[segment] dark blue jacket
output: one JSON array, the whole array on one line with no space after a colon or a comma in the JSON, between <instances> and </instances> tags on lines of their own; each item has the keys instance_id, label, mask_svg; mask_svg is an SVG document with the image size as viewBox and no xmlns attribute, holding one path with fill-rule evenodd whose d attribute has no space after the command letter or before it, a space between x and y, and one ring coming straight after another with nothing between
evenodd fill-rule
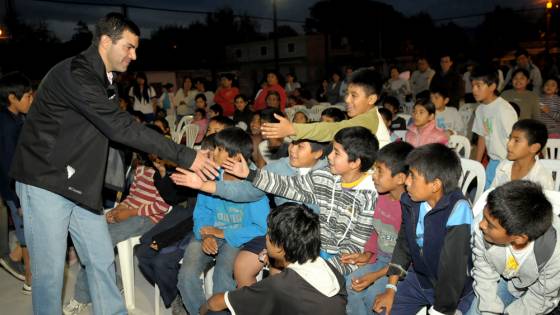
<instances>
[{"instance_id":1,"label":"dark blue jacket","mask_svg":"<svg viewBox=\"0 0 560 315\"><path fill-rule=\"evenodd\" d=\"M20 208L19 200L13 188L13 182L8 175L10 167L15 151L17 143L24 121L23 115L17 115L13 113L6 108L0 109L0 195L3 199L15 202L17 208Z\"/></svg>"},{"instance_id":2,"label":"dark blue jacket","mask_svg":"<svg viewBox=\"0 0 560 315\"><path fill-rule=\"evenodd\" d=\"M416 232L421 202L413 202L407 193L403 194L401 198L402 214L402 223L388 273L388 276L397 275L403 277L411 264L422 287L428 289L434 289L434 309L442 313L454 314L460 298L472 291L472 280L470 273L472 266L471 248L470 244L471 236L471 226L473 219L472 211L469 203L459 189L444 195L432 210L427 213L424 218L424 239L422 249L417 243L417 236Z\"/></svg>"}]
</instances>

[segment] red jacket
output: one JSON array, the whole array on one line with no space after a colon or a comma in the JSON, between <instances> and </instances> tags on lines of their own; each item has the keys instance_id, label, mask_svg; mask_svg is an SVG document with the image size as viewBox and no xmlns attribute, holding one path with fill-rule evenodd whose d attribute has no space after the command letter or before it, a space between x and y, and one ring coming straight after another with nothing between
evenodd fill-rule
<instances>
[{"instance_id":1,"label":"red jacket","mask_svg":"<svg viewBox=\"0 0 560 315\"><path fill-rule=\"evenodd\" d=\"M218 104L222 107L224 116L229 117L233 116L235 110L234 103L234 99L239 93L239 89L236 87L229 88L219 88L216 92L214 98L214 102Z\"/></svg>"}]
</instances>

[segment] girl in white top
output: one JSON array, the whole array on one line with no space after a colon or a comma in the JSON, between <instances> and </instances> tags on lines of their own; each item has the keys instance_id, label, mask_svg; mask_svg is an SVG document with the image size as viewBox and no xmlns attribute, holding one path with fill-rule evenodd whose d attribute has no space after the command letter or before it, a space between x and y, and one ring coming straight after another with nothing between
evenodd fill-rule
<instances>
[{"instance_id":1,"label":"girl in white top","mask_svg":"<svg viewBox=\"0 0 560 315\"><path fill-rule=\"evenodd\" d=\"M156 97L155 90L149 86L148 81L146 76L144 72L139 72L136 76L136 80L135 84L131 87L129 91L129 95L133 100L133 110L142 112L145 116L145 121L151 121L155 118L154 107L154 103L152 102L152 98Z\"/></svg>"},{"instance_id":2,"label":"girl in white top","mask_svg":"<svg viewBox=\"0 0 560 315\"><path fill-rule=\"evenodd\" d=\"M395 67L391 67L389 80L385 83L383 87L383 91L387 93L388 95L396 97L399 101L400 104L404 104L407 95L411 94L411 90L410 85L408 80L403 79L399 77L399 70Z\"/></svg>"}]
</instances>

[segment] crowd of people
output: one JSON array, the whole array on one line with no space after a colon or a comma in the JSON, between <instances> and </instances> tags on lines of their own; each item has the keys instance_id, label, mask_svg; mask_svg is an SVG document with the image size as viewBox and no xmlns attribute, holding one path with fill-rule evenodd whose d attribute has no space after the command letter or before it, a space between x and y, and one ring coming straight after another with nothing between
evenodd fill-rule
<instances>
[{"instance_id":1,"label":"crowd of people","mask_svg":"<svg viewBox=\"0 0 560 315\"><path fill-rule=\"evenodd\" d=\"M176 314L400 314L415 314L425 306L430 314L550 314L560 303L560 221L544 191L554 189L553 173L538 161L549 138L559 138L560 104L558 72L543 77L524 49L516 52L516 63L507 72L483 63L471 66L463 76L455 71L453 56L442 54L438 71L432 70L426 57L417 57L417 66L407 78L397 66L391 67L387 80L373 67L335 71L321 85L314 98L293 73L286 73L286 82L274 71L267 72L260 89L249 96L240 92L233 74L223 73L214 92L205 78L183 77L179 90L166 83L158 92L140 71L130 86L118 80L116 72L124 72L137 55L139 27L120 14L109 14L97 23L94 42L88 50L53 67L35 91L23 73L9 73L0 78L0 189L15 228L18 247L10 252L7 239L1 238L0 265L23 282L23 293L32 293L34 314L79 314L91 305L95 314L127 314L118 288L113 251L116 244L131 237L141 236L135 252L142 275L159 287L164 304ZM447 146L451 136L467 137L474 149L465 155L486 165L486 189L491 189L481 215L473 216L471 196L465 196L459 186L462 169L459 154ZM80 265L73 297L62 306L61 299L68 234L79 257ZM186 139L176 138L176 125L184 117L198 126L194 149L181 144ZM200 278L212 267L212 296L207 299ZM320 105L320 115L311 114Z\"/></svg>"}]
</instances>

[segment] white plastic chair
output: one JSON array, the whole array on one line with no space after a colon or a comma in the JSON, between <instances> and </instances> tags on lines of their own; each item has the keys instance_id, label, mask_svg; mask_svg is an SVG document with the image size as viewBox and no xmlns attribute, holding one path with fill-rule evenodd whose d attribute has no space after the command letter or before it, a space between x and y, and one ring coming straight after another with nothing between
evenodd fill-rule
<instances>
[{"instance_id":1,"label":"white plastic chair","mask_svg":"<svg viewBox=\"0 0 560 315\"><path fill-rule=\"evenodd\" d=\"M199 126L195 124L189 124L184 128L184 132L186 140L186 146L190 148L192 148L194 145L197 135L199 131Z\"/></svg>"},{"instance_id":2,"label":"white plastic chair","mask_svg":"<svg viewBox=\"0 0 560 315\"><path fill-rule=\"evenodd\" d=\"M310 115L313 116L313 121L319 121L321 116L321 113L330 106L330 104L328 105L316 104L318 105L314 105L309 111L310 111Z\"/></svg>"},{"instance_id":3,"label":"white plastic chair","mask_svg":"<svg viewBox=\"0 0 560 315\"><path fill-rule=\"evenodd\" d=\"M181 140L183 135L184 129L185 126L189 125L193 118L193 116L189 115L182 117L181 119L175 128L171 131L173 141L179 144Z\"/></svg>"},{"instance_id":4,"label":"white plastic chair","mask_svg":"<svg viewBox=\"0 0 560 315\"><path fill-rule=\"evenodd\" d=\"M550 137L547 141L545 149L543 150L543 154L545 159L560 159L560 139L550 139Z\"/></svg>"},{"instance_id":5,"label":"white plastic chair","mask_svg":"<svg viewBox=\"0 0 560 315\"><path fill-rule=\"evenodd\" d=\"M132 310L135 309L135 305L134 266L134 257L133 252L134 246L140 243L140 236L136 236L120 242L117 245L118 254L119 258L119 264L121 273L125 302L125 304L128 310Z\"/></svg>"},{"instance_id":6,"label":"white plastic chair","mask_svg":"<svg viewBox=\"0 0 560 315\"><path fill-rule=\"evenodd\" d=\"M540 159L538 162L552 173L552 177L554 180L554 190L556 191L560 191L560 160L556 159L557 160L545 159Z\"/></svg>"},{"instance_id":7,"label":"white plastic chair","mask_svg":"<svg viewBox=\"0 0 560 315\"><path fill-rule=\"evenodd\" d=\"M473 202L474 204L478 200L483 193L486 179L486 176L484 166L480 162L468 159L461 158L462 174L459 180L459 186L464 194L468 197L468 188L473 181L476 180L476 191Z\"/></svg>"},{"instance_id":8,"label":"white plastic chair","mask_svg":"<svg viewBox=\"0 0 560 315\"><path fill-rule=\"evenodd\" d=\"M460 157L468 159L470 157L471 151L471 146L470 141L466 137L459 135L451 135L448 142L447 146L453 149L458 153Z\"/></svg>"},{"instance_id":9,"label":"white plastic chair","mask_svg":"<svg viewBox=\"0 0 560 315\"><path fill-rule=\"evenodd\" d=\"M176 115L167 115L165 118L167 121L169 125L170 131L175 131L176 121Z\"/></svg>"},{"instance_id":10,"label":"white plastic chair","mask_svg":"<svg viewBox=\"0 0 560 315\"><path fill-rule=\"evenodd\" d=\"M404 119L405 119L407 125L408 125L410 118L411 120L411 115L409 114L402 113L398 113L397 116L402 117Z\"/></svg>"}]
</instances>

